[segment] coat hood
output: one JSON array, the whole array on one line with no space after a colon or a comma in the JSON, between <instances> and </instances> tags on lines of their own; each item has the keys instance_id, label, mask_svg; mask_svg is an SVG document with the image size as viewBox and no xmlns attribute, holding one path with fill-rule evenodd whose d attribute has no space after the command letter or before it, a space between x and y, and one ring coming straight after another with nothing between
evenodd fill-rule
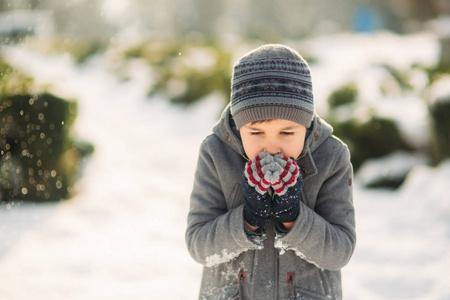
<instances>
[{"instance_id":1,"label":"coat hood","mask_svg":"<svg viewBox=\"0 0 450 300\"><path fill-rule=\"evenodd\" d=\"M213 133L226 144L243 157L246 157L239 131L237 129L232 118L230 109L230 105L229 103L222 113L220 120L213 126ZM316 114L314 116L311 126L308 130L304 148L299 158L301 158L315 151L320 145L324 143L327 138L331 136L333 132L333 128Z\"/></svg>"}]
</instances>

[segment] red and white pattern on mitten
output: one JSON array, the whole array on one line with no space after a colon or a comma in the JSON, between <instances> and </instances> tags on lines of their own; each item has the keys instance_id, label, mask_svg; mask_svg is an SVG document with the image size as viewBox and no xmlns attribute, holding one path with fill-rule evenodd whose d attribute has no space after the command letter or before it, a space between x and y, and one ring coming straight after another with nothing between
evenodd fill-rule
<instances>
[{"instance_id":1,"label":"red and white pattern on mitten","mask_svg":"<svg viewBox=\"0 0 450 300\"><path fill-rule=\"evenodd\" d=\"M288 157L282 154L276 154L274 157L274 162L278 164L282 169L279 176L279 180L272 184L275 193L280 196L284 195L287 191L289 187L291 187L295 185L299 176L298 166L294 159Z\"/></svg>"},{"instance_id":2,"label":"red and white pattern on mitten","mask_svg":"<svg viewBox=\"0 0 450 300\"><path fill-rule=\"evenodd\" d=\"M254 187L256 191L262 195L266 193L271 184L271 182L265 178L266 169L265 167L273 162L273 156L266 152L262 152L254 158L246 163L244 174L247 179L250 186Z\"/></svg>"}]
</instances>

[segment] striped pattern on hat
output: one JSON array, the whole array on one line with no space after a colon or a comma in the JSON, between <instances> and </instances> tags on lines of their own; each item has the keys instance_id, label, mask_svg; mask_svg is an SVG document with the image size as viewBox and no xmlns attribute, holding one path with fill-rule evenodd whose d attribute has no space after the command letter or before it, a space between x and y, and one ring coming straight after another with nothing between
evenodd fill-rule
<instances>
[{"instance_id":1,"label":"striped pattern on hat","mask_svg":"<svg viewBox=\"0 0 450 300\"><path fill-rule=\"evenodd\" d=\"M247 54L238 61L234 68L232 80L231 95L231 113L238 129L244 125L251 122L272 119L283 119L293 121L309 127L313 118L314 108L310 71L307 62L294 49L281 45L263 45Z\"/></svg>"}]
</instances>

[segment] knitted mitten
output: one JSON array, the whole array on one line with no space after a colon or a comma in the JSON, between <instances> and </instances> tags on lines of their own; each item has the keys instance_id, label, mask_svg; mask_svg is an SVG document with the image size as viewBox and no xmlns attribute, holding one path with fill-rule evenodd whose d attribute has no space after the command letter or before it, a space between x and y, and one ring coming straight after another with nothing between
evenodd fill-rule
<instances>
[{"instance_id":1,"label":"knitted mitten","mask_svg":"<svg viewBox=\"0 0 450 300\"><path fill-rule=\"evenodd\" d=\"M269 176L266 180L265 173L267 173L267 166L273 163L273 158L270 154L266 152L262 152L250 161L247 162L245 167L244 174L247 179L250 186L255 188L257 192L263 195L267 190L271 183ZM270 174L267 175L270 176Z\"/></svg>"},{"instance_id":2,"label":"knitted mitten","mask_svg":"<svg viewBox=\"0 0 450 300\"><path fill-rule=\"evenodd\" d=\"M277 220L281 222L294 222L298 216L301 195L301 191L303 184L303 180L298 169L298 167L294 159L285 156L280 154L274 155L274 161L281 166L283 170L280 174L278 182L277 182L272 185L274 189L274 194L273 213Z\"/></svg>"},{"instance_id":3,"label":"knitted mitten","mask_svg":"<svg viewBox=\"0 0 450 300\"><path fill-rule=\"evenodd\" d=\"M252 226L259 228L264 227L272 214L272 206L271 199L267 192L271 182L267 180L264 173L267 173L266 166L273 162L273 157L267 153L261 153L252 160L247 162L245 166L244 175L242 178L243 193L244 199L244 217L245 221Z\"/></svg>"},{"instance_id":4,"label":"knitted mitten","mask_svg":"<svg viewBox=\"0 0 450 300\"><path fill-rule=\"evenodd\" d=\"M277 174L279 174L279 178L278 178L277 182L272 183L273 189L274 187L274 192L280 196L284 195L287 191L289 187L291 187L295 185L299 176L299 172L298 167L294 159L288 157L281 154L276 154L274 157L274 162L278 165L280 169Z\"/></svg>"}]
</instances>

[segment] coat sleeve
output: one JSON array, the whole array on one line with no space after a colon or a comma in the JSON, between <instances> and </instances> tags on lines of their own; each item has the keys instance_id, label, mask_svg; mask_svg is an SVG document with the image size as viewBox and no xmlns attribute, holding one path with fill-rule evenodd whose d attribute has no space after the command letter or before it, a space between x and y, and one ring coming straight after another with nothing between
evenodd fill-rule
<instances>
[{"instance_id":1,"label":"coat sleeve","mask_svg":"<svg viewBox=\"0 0 450 300\"><path fill-rule=\"evenodd\" d=\"M352 166L350 162L350 155L348 150L345 146L329 171L329 175L321 187L317 198L315 208L312 209L302 202L300 204L300 213L294 225L288 233L277 237L275 247L281 249L281 252L288 250L293 250L297 255L323 269L334 270L340 269L346 265L352 256L356 242L355 223L353 202L352 195Z\"/></svg>"},{"instance_id":2,"label":"coat sleeve","mask_svg":"<svg viewBox=\"0 0 450 300\"><path fill-rule=\"evenodd\" d=\"M194 260L208 267L229 261L246 251L257 249L261 249L262 246L253 239L250 239L245 233L243 217L243 205L228 210L216 167L212 156L208 146L207 139L201 145L190 203L190 209L188 215L188 222L185 236L188 249Z\"/></svg>"}]
</instances>

